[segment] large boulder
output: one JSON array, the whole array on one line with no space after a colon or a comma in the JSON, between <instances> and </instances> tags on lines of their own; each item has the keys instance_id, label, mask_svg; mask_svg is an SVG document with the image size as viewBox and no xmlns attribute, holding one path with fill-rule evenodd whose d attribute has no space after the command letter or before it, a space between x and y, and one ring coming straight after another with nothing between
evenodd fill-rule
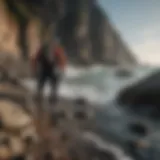
<instances>
[{"instance_id":1,"label":"large boulder","mask_svg":"<svg viewBox=\"0 0 160 160\"><path fill-rule=\"evenodd\" d=\"M29 96L27 89L20 84L16 79L11 77L6 71L1 68L1 72L0 91L0 141L0 159L9 159L20 158L25 159L37 143L38 138L38 134L36 130L36 127L34 123L34 118L32 113L28 106L27 98L25 96Z\"/></svg>"},{"instance_id":2,"label":"large boulder","mask_svg":"<svg viewBox=\"0 0 160 160\"><path fill-rule=\"evenodd\" d=\"M158 113L160 114L160 93L160 71L157 71L151 75L150 76L131 86L121 90L117 98L118 103L122 105L128 105L137 110L142 109L144 108L145 110L149 109L151 114L154 115L158 115L154 113Z\"/></svg>"}]
</instances>

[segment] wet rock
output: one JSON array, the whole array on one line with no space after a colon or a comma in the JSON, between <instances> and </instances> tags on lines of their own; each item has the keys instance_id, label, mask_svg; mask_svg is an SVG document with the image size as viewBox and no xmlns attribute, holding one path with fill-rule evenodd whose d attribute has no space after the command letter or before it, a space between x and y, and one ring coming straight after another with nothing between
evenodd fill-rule
<instances>
[{"instance_id":1,"label":"wet rock","mask_svg":"<svg viewBox=\"0 0 160 160\"><path fill-rule=\"evenodd\" d=\"M136 143L137 147L140 149L149 148L150 147L150 143L148 141L142 140L138 140Z\"/></svg>"},{"instance_id":2,"label":"wet rock","mask_svg":"<svg viewBox=\"0 0 160 160\"><path fill-rule=\"evenodd\" d=\"M126 146L128 146L126 148L130 150L134 150L136 147L136 141L132 140L130 140L126 142Z\"/></svg>"},{"instance_id":3,"label":"wet rock","mask_svg":"<svg viewBox=\"0 0 160 160\"><path fill-rule=\"evenodd\" d=\"M54 160L54 159L53 155L49 152L46 152L44 155L43 159L46 160Z\"/></svg>"},{"instance_id":4,"label":"wet rock","mask_svg":"<svg viewBox=\"0 0 160 160\"><path fill-rule=\"evenodd\" d=\"M8 137L7 136L0 139L0 145L3 145L9 147L10 143L10 141Z\"/></svg>"},{"instance_id":5,"label":"wet rock","mask_svg":"<svg viewBox=\"0 0 160 160\"><path fill-rule=\"evenodd\" d=\"M63 111L59 111L55 114L57 114L57 118L63 119L67 117L66 113L64 112L66 111L61 110Z\"/></svg>"},{"instance_id":6,"label":"wet rock","mask_svg":"<svg viewBox=\"0 0 160 160\"><path fill-rule=\"evenodd\" d=\"M59 122L59 120L56 116L56 114L52 114L51 119L51 125L55 127L58 126Z\"/></svg>"},{"instance_id":7,"label":"wet rock","mask_svg":"<svg viewBox=\"0 0 160 160\"><path fill-rule=\"evenodd\" d=\"M136 108L140 106L144 109L144 112L148 106L151 110L152 108L152 114L158 114L155 112L159 112L160 114L160 82L160 71L155 71L154 73L146 78L143 79L135 84L132 84L132 85L121 90L119 94L118 93L117 101L120 105L131 106L130 108L132 109ZM139 113L139 110L137 110L137 113Z\"/></svg>"},{"instance_id":8,"label":"wet rock","mask_svg":"<svg viewBox=\"0 0 160 160\"><path fill-rule=\"evenodd\" d=\"M137 157L137 142L134 140L130 140L126 142L126 147L127 153L128 153L133 157Z\"/></svg>"},{"instance_id":9,"label":"wet rock","mask_svg":"<svg viewBox=\"0 0 160 160\"><path fill-rule=\"evenodd\" d=\"M64 143L65 142L69 140L69 136L66 132L62 132L61 135L61 139Z\"/></svg>"},{"instance_id":10,"label":"wet rock","mask_svg":"<svg viewBox=\"0 0 160 160\"><path fill-rule=\"evenodd\" d=\"M78 154L75 150L71 149L69 150L69 154L71 158L71 160L79 160L80 159Z\"/></svg>"},{"instance_id":11,"label":"wet rock","mask_svg":"<svg viewBox=\"0 0 160 160\"><path fill-rule=\"evenodd\" d=\"M105 159L110 160L117 160L117 159L114 154L109 151L105 151L102 150L98 151L97 156L100 160L107 160Z\"/></svg>"},{"instance_id":12,"label":"wet rock","mask_svg":"<svg viewBox=\"0 0 160 160\"><path fill-rule=\"evenodd\" d=\"M58 111L57 111L52 114L53 120L54 118L58 120L58 119L62 119L66 118L67 115L66 115L65 111L62 110Z\"/></svg>"},{"instance_id":13,"label":"wet rock","mask_svg":"<svg viewBox=\"0 0 160 160\"><path fill-rule=\"evenodd\" d=\"M87 119L87 116L85 112L83 111L77 111L74 113L74 117L77 119L82 120Z\"/></svg>"},{"instance_id":14,"label":"wet rock","mask_svg":"<svg viewBox=\"0 0 160 160\"><path fill-rule=\"evenodd\" d=\"M34 144L34 140L32 136L26 136L24 139L24 141L27 147L32 146L30 145Z\"/></svg>"},{"instance_id":15,"label":"wet rock","mask_svg":"<svg viewBox=\"0 0 160 160\"><path fill-rule=\"evenodd\" d=\"M87 114L88 112L88 108L87 108L89 104L88 103L86 99L81 97L75 100L76 107L74 113L74 117L77 119L82 119L80 120L85 119L89 116Z\"/></svg>"},{"instance_id":16,"label":"wet rock","mask_svg":"<svg viewBox=\"0 0 160 160\"><path fill-rule=\"evenodd\" d=\"M57 98L59 97L51 95L50 97L49 95L48 101L51 106L52 104L52 106L57 104L59 99Z\"/></svg>"},{"instance_id":17,"label":"wet rock","mask_svg":"<svg viewBox=\"0 0 160 160\"><path fill-rule=\"evenodd\" d=\"M111 151L106 149L102 149L95 146L95 144L90 145L92 144L90 144L86 150L87 150L89 155L90 155L90 159L106 160L117 160L117 157L114 155L116 154Z\"/></svg>"},{"instance_id":18,"label":"wet rock","mask_svg":"<svg viewBox=\"0 0 160 160\"><path fill-rule=\"evenodd\" d=\"M156 110L152 110L149 115L149 117L153 120L159 120L160 116L160 112L157 111L156 113Z\"/></svg>"},{"instance_id":19,"label":"wet rock","mask_svg":"<svg viewBox=\"0 0 160 160\"><path fill-rule=\"evenodd\" d=\"M141 136L145 136L148 135L149 131L148 127L144 124L140 122L137 122L129 124L129 126L128 127L130 132L137 135Z\"/></svg>"},{"instance_id":20,"label":"wet rock","mask_svg":"<svg viewBox=\"0 0 160 160\"><path fill-rule=\"evenodd\" d=\"M88 104L87 100L86 99L81 97L81 98L76 99L75 102L76 105L84 106Z\"/></svg>"},{"instance_id":21,"label":"wet rock","mask_svg":"<svg viewBox=\"0 0 160 160\"><path fill-rule=\"evenodd\" d=\"M51 125L56 127L57 126L58 126L60 120L67 118L67 116L65 112L66 111L61 110L60 111L56 111L52 113L51 118Z\"/></svg>"},{"instance_id":22,"label":"wet rock","mask_svg":"<svg viewBox=\"0 0 160 160\"><path fill-rule=\"evenodd\" d=\"M153 152L151 151L151 147L149 142L144 140L131 140L127 142L127 150L130 155L135 159L139 160L144 159L146 159L146 157L151 157L148 159L153 159Z\"/></svg>"}]
</instances>

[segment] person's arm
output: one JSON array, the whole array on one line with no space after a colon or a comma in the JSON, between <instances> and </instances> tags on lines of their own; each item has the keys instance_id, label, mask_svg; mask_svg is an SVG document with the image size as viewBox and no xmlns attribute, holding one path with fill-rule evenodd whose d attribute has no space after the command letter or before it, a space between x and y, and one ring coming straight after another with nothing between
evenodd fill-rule
<instances>
[{"instance_id":1,"label":"person's arm","mask_svg":"<svg viewBox=\"0 0 160 160\"><path fill-rule=\"evenodd\" d=\"M61 70L64 71L66 67L67 63L67 59L64 51L62 48L58 48L55 54L56 54L56 56L58 60L58 64Z\"/></svg>"}]
</instances>

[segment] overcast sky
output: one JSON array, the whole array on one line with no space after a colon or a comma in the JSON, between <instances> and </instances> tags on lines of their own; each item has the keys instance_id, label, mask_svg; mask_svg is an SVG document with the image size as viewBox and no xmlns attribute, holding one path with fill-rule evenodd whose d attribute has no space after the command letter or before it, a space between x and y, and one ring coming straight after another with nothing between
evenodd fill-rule
<instances>
[{"instance_id":1,"label":"overcast sky","mask_svg":"<svg viewBox=\"0 0 160 160\"><path fill-rule=\"evenodd\" d=\"M141 62L147 63L155 65L160 65L160 0L99 0L99 2L102 8L104 8L106 12L109 16L112 22L121 33L121 34L124 39L125 40Z\"/></svg>"}]
</instances>

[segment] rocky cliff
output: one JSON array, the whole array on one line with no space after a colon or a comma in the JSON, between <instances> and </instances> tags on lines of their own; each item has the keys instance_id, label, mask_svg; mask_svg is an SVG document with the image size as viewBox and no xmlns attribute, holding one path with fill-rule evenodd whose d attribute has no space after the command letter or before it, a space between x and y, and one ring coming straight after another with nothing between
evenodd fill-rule
<instances>
[{"instance_id":1,"label":"rocky cliff","mask_svg":"<svg viewBox=\"0 0 160 160\"><path fill-rule=\"evenodd\" d=\"M160 78L160 73L159 69L157 70L156 70L151 74L134 84L125 88L120 91L117 97L117 101L120 105L125 106L127 106L133 110L137 114L139 114L144 115L153 119L159 119L160 117L160 94L160 82L159 84Z\"/></svg>"},{"instance_id":2,"label":"rocky cliff","mask_svg":"<svg viewBox=\"0 0 160 160\"><path fill-rule=\"evenodd\" d=\"M40 45L44 35L48 32L47 27L52 24L50 36L51 34L52 38L55 32L60 38L65 48L70 61L71 62L83 64L99 63L108 64L108 63L115 64L136 64L136 60L132 53L119 34L116 30L111 24L109 19L102 9L101 9L96 0L50 0L46 1L42 0L39 1L35 0L31 1L23 0L19 1L15 0L0 0L0 22L1 20L0 33L1 40L0 47L0 51L3 53L10 53L10 55L18 55L16 56L22 55L26 59L32 54L33 54Z\"/></svg>"},{"instance_id":3,"label":"rocky cliff","mask_svg":"<svg viewBox=\"0 0 160 160\"><path fill-rule=\"evenodd\" d=\"M132 84L132 85L121 90L119 94L117 99L120 104L131 105L132 105L135 107L140 106L144 107L149 106L153 108L154 107L158 107L155 109L158 109L160 104L159 95L160 97L160 82L159 84L160 78L160 71L158 70L156 71L155 71L150 75L140 81L139 80L136 84Z\"/></svg>"},{"instance_id":4,"label":"rocky cliff","mask_svg":"<svg viewBox=\"0 0 160 160\"><path fill-rule=\"evenodd\" d=\"M96 0L78 1L80 0L67 0L67 7L66 13L64 17L61 22L60 27L59 33L62 40L68 51L68 55L73 59L80 60L87 62L100 63L123 64L135 64L136 60L129 48L124 42L119 34L116 30L111 24L109 19L105 13L98 4Z\"/></svg>"}]
</instances>

